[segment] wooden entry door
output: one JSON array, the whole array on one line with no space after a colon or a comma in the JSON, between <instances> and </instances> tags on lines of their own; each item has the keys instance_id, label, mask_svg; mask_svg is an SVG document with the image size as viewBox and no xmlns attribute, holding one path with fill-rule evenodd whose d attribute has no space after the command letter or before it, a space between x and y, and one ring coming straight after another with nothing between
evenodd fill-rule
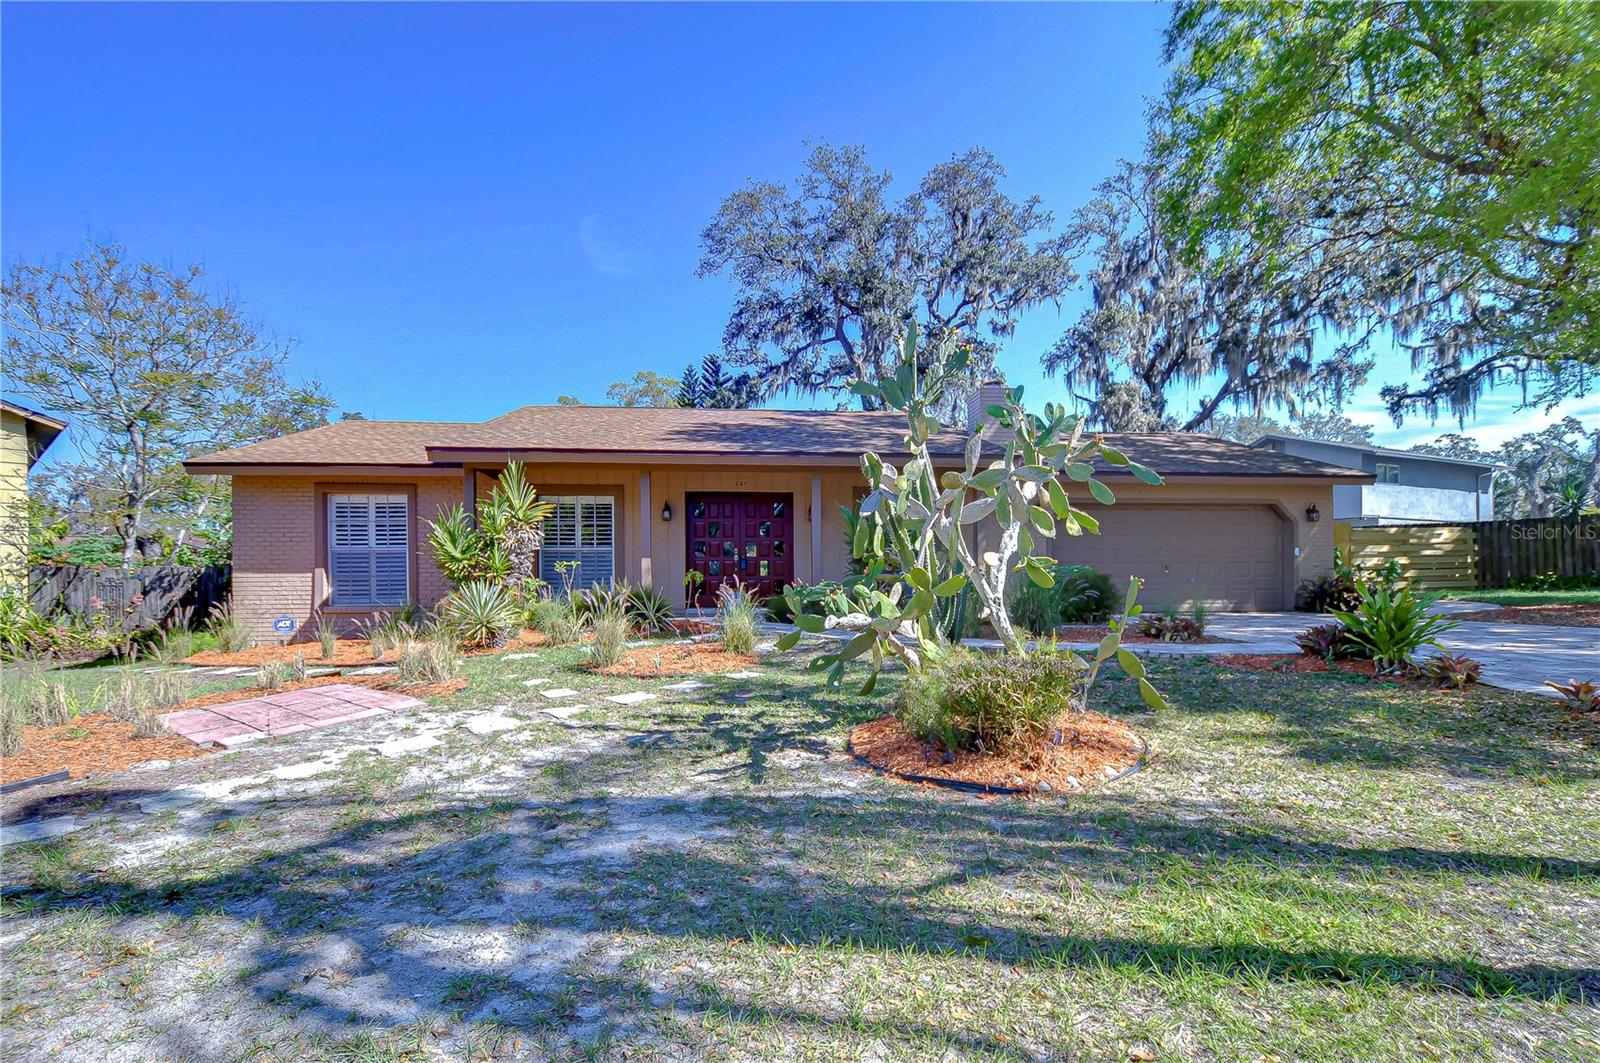
<instances>
[{"instance_id":1,"label":"wooden entry door","mask_svg":"<svg viewBox=\"0 0 1600 1063\"><path fill-rule=\"evenodd\" d=\"M781 592L793 581L793 497L787 494L711 493L691 493L686 496L687 567L704 577L692 605L713 607L719 587L736 579L743 582L755 596L766 598Z\"/></svg>"}]
</instances>

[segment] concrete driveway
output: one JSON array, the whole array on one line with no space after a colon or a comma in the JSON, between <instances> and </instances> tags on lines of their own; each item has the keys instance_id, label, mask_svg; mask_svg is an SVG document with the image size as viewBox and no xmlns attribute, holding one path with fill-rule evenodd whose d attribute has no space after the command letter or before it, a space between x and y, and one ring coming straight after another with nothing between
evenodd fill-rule
<instances>
[{"instance_id":1,"label":"concrete driveway","mask_svg":"<svg viewBox=\"0 0 1600 1063\"><path fill-rule=\"evenodd\" d=\"M1482 663L1484 683L1507 689L1557 697L1544 683L1548 680L1563 682L1576 679L1600 681L1600 629L1549 625L1464 621L1439 639L1448 651L1469 655ZM1218 614L1211 620L1208 631L1218 637L1234 639L1245 645L1227 647L1223 652L1296 652L1292 639L1301 631L1332 619L1313 613L1268 613ZM1465 613L1494 607L1483 603L1451 601L1438 603L1434 610L1444 613Z\"/></svg>"}]
</instances>

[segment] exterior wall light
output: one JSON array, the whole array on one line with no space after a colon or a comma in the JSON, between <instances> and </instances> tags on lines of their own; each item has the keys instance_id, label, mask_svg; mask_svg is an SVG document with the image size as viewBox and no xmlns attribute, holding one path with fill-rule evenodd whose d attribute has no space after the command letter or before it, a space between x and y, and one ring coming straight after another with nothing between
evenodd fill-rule
<instances>
[{"instance_id":1,"label":"exterior wall light","mask_svg":"<svg viewBox=\"0 0 1600 1063\"><path fill-rule=\"evenodd\" d=\"M661 520L664 522L670 522L672 517L672 510L670 502L664 502L661 511Z\"/></svg>"},{"instance_id":2,"label":"exterior wall light","mask_svg":"<svg viewBox=\"0 0 1600 1063\"><path fill-rule=\"evenodd\" d=\"M1314 523L1319 522L1320 516L1320 512L1318 506L1314 503L1307 506L1305 513L1307 522Z\"/></svg>"}]
</instances>

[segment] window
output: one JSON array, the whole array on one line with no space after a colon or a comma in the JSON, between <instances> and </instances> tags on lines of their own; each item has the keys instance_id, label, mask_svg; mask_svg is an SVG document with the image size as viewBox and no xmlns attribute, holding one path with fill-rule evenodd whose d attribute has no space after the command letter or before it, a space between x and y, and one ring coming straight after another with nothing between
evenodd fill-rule
<instances>
[{"instance_id":1,"label":"window","mask_svg":"<svg viewBox=\"0 0 1600 1063\"><path fill-rule=\"evenodd\" d=\"M614 499L609 496L545 496L556 507L543 525L544 539L539 558L539 577L557 589L570 584L575 590L585 590L596 584L610 586L614 572ZM572 566L565 571L557 566Z\"/></svg>"},{"instance_id":2,"label":"window","mask_svg":"<svg viewBox=\"0 0 1600 1063\"><path fill-rule=\"evenodd\" d=\"M1376 479L1378 483L1398 484L1400 480L1398 464L1379 462L1376 466Z\"/></svg>"},{"instance_id":3,"label":"window","mask_svg":"<svg viewBox=\"0 0 1600 1063\"><path fill-rule=\"evenodd\" d=\"M332 588L331 604L336 607L358 607L404 605L409 601L408 504L407 495L371 494L332 494L327 497L329 529L328 569Z\"/></svg>"}]
</instances>

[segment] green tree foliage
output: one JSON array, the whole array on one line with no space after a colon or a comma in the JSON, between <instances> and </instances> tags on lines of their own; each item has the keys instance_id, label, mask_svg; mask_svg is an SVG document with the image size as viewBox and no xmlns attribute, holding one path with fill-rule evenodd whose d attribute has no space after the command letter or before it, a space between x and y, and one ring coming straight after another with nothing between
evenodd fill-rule
<instances>
[{"instance_id":1,"label":"green tree foliage","mask_svg":"<svg viewBox=\"0 0 1600 1063\"><path fill-rule=\"evenodd\" d=\"M1045 371L1063 375L1097 427L1119 431L1199 430L1228 408L1257 413L1279 407L1296 414L1306 403L1340 404L1347 390L1364 382L1371 365L1349 345L1316 350L1318 328L1329 321L1348 326L1356 320L1349 299L1336 289L1308 299L1275 275L1272 256L1256 249L1229 260L1187 261L1178 234L1169 228L1158 207L1164 183L1155 165L1123 163L1075 216L1067 234L1076 252L1090 255L1090 304L1044 358ZM1169 397L1181 387L1199 396L1193 411L1179 416L1169 408Z\"/></svg>"},{"instance_id":2,"label":"green tree foliage","mask_svg":"<svg viewBox=\"0 0 1600 1063\"><path fill-rule=\"evenodd\" d=\"M180 462L194 455L326 423L332 404L316 383L294 388L282 377L286 347L260 334L231 298L206 291L200 266L178 270L130 260L121 246L91 242L75 258L54 264L13 264L7 268L3 288L8 384L19 393L67 419L81 460L54 467L76 523L86 530L111 533L119 542L124 565L134 566L160 515L185 528L227 488L214 482L199 484L184 475ZM167 541L181 547L187 535L171 534Z\"/></svg>"},{"instance_id":3,"label":"green tree foliage","mask_svg":"<svg viewBox=\"0 0 1600 1063\"><path fill-rule=\"evenodd\" d=\"M1275 283L1314 301L1339 292L1359 299L1362 322L1353 343L1385 330L1411 351L1415 379L1384 388L1391 412L1466 413L1488 385L1511 376L1531 385L1530 401L1547 404L1585 389L1600 349L1600 4L1411 2L1237 3L1208 0L1181 5L1168 32L1167 51L1174 70L1158 117L1159 159L1170 175L1163 210L1191 262L1263 260Z\"/></svg>"},{"instance_id":4,"label":"green tree foliage","mask_svg":"<svg viewBox=\"0 0 1600 1063\"><path fill-rule=\"evenodd\" d=\"M672 407L679 404L677 400L680 381L669 377L665 377L649 370L641 370L629 381L621 381L611 384L607 390L607 399L613 405L628 407Z\"/></svg>"},{"instance_id":5,"label":"green tree foliage","mask_svg":"<svg viewBox=\"0 0 1600 1063\"><path fill-rule=\"evenodd\" d=\"M875 380L892 371L898 356L898 339L914 321L933 339L960 331L974 347L967 379L991 373L997 341L1011 335L1022 310L1061 298L1075 280L1064 240L1045 236L1054 221L1036 198L1015 201L999 190L1004 170L989 152L974 150L934 167L903 201L890 201L891 174L872 168L862 147L814 148L793 188L772 181L754 183L728 197L702 234L701 276L728 274L737 289L736 302L724 333L724 346L737 366L750 369L758 393L765 398L783 392L844 394L854 379ZM858 394L862 409L884 408L879 399Z\"/></svg>"},{"instance_id":6,"label":"green tree foliage","mask_svg":"<svg viewBox=\"0 0 1600 1063\"><path fill-rule=\"evenodd\" d=\"M725 368L719 354L713 352L706 355L698 366L691 364L686 367L677 388L676 404L684 407L714 409L746 409L757 402L757 392L750 374L731 375Z\"/></svg>"}]
</instances>

